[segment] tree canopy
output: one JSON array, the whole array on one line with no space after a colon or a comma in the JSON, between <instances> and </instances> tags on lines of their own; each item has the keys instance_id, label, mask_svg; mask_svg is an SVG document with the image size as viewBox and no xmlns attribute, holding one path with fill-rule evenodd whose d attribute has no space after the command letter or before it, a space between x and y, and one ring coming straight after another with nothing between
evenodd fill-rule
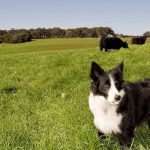
<instances>
[{"instance_id":1,"label":"tree canopy","mask_svg":"<svg viewBox=\"0 0 150 150\"><path fill-rule=\"evenodd\" d=\"M113 30L109 27L97 27L89 28L85 27L70 29L63 29L57 27L53 28L45 29L47 28L28 29L30 30L24 29L18 29L4 30L0 30L0 42L11 43L17 43L28 42L32 40L33 39L53 38L90 38L95 38L100 37L100 36L109 34L113 35L115 34Z\"/></svg>"}]
</instances>

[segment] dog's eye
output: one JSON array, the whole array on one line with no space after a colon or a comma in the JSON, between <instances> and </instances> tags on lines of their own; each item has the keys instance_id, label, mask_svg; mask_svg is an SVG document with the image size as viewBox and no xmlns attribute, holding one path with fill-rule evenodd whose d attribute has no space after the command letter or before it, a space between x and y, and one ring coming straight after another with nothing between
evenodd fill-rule
<instances>
[{"instance_id":1,"label":"dog's eye","mask_svg":"<svg viewBox=\"0 0 150 150\"><path fill-rule=\"evenodd\" d=\"M120 88L120 86L121 86L119 82L116 82L115 84L116 88Z\"/></svg>"},{"instance_id":2,"label":"dog's eye","mask_svg":"<svg viewBox=\"0 0 150 150\"><path fill-rule=\"evenodd\" d=\"M109 89L110 86L106 84L105 85L105 89Z\"/></svg>"},{"instance_id":3,"label":"dog's eye","mask_svg":"<svg viewBox=\"0 0 150 150\"><path fill-rule=\"evenodd\" d=\"M105 84L108 85L110 85L110 81L108 80L106 80Z\"/></svg>"},{"instance_id":4,"label":"dog's eye","mask_svg":"<svg viewBox=\"0 0 150 150\"><path fill-rule=\"evenodd\" d=\"M108 80L106 80L105 85L104 85L107 90L110 86L110 81Z\"/></svg>"}]
</instances>

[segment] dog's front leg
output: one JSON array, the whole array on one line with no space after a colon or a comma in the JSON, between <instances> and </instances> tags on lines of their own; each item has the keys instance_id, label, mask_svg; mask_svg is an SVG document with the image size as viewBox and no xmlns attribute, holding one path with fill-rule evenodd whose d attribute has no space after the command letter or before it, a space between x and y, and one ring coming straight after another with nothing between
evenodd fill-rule
<instances>
[{"instance_id":1,"label":"dog's front leg","mask_svg":"<svg viewBox=\"0 0 150 150\"><path fill-rule=\"evenodd\" d=\"M132 140L134 136L134 135L133 131L128 131L130 130L127 131L123 133L118 135L118 137L121 148L126 148L124 147L130 148L131 144L132 144Z\"/></svg>"},{"instance_id":2,"label":"dog's front leg","mask_svg":"<svg viewBox=\"0 0 150 150\"><path fill-rule=\"evenodd\" d=\"M147 123L150 130L150 116L147 121Z\"/></svg>"},{"instance_id":3,"label":"dog's front leg","mask_svg":"<svg viewBox=\"0 0 150 150\"><path fill-rule=\"evenodd\" d=\"M98 137L101 139L105 139L106 137L107 136L100 131L98 131Z\"/></svg>"}]
</instances>

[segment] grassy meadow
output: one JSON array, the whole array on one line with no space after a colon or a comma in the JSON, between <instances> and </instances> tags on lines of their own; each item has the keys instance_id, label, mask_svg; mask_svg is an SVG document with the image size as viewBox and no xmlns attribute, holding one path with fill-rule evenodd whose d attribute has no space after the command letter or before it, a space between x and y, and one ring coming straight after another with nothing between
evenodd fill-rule
<instances>
[{"instance_id":1,"label":"grassy meadow","mask_svg":"<svg viewBox=\"0 0 150 150\"><path fill-rule=\"evenodd\" d=\"M133 45L129 44L129 49L121 49L118 51L112 51L108 53L100 52L98 46L98 39L92 39L88 38L82 39L76 38L78 39L49 39L33 40L32 42L20 44L0 44L0 127L0 149L3 150L114 150L119 149L118 143L115 137L111 136L104 140L99 141L96 130L93 124L93 117L89 110L88 103L88 98L90 83L91 82L89 77L91 61L95 61L107 70L115 66L123 60L125 64L124 73L124 77L126 81L134 81L150 77L150 43L149 39L144 45ZM150 131L145 124L137 130L131 149L136 150L150 150ZM129 39L127 40L130 44Z\"/></svg>"}]
</instances>

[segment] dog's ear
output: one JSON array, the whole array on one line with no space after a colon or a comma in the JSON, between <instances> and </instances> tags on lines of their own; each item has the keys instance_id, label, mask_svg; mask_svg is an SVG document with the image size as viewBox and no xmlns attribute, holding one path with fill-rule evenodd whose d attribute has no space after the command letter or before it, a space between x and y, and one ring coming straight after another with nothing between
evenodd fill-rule
<instances>
[{"instance_id":1,"label":"dog's ear","mask_svg":"<svg viewBox=\"0 0 150 150\"><path fill-rule=\"evenodd\" d=\"M123 75L124 62L122 61L115 69L117 70L119 74Z\"/></svg>"},{"instance_id":2,"label":"dog's ear","mask_svg":"<svg viewBox=\"0 0 150 150\"><path fill-rule=\"evenodd\" d=\"M91 65L91 71L90 75L91 79L93 79L95 82L103 73L104 75L104 71L96 62L92 62Z\"/></svg>"}]
</instances>

